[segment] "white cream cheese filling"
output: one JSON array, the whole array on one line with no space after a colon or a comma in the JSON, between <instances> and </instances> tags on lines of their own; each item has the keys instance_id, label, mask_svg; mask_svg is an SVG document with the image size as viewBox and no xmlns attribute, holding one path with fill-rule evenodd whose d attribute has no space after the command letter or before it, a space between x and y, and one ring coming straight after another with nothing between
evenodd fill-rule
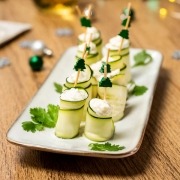
<instances>
[{"instance_id":1,"label":"white cream cheese filling","mask_svg":"<svg viewBox=\"0 0 180 180\"><path fill-rule=\"evenodd\" d=\"M88 47L89 45L90 49L89 54L96 54L97 52L96 45L92 42L88 43L87 45L87 43L83 43L79 45L78 46L78 51L84 52L85 47L87 46Z\"/></svg>"},{"instance_id":2,"label":"white cream cheese filling","mask_svg":"<svg viewBox=\"0 0 180 180\"><path fill-rule=\"evenodd\" d=\"M122 37L118 35L114 37L109 40L109 42L105 45L106 49L115 50L119 50L122 39ZM122 49L130 47L129 46L129 40L127 39L125 39L123 40Z\"/></svg>"},{"instance_id":3,"label":"white cream cheese filling","mask_svg":"<svg viewBox=\"0 0 180 180\"><path fill-rule=\"evenodd\" d=\"M80 101L86 99L88 96L87 92L83 89L71 88L72 89L68 89L63 92L60 97L62 100L73 101Z\"/></svg>"},{"instance_id":4,"label":"white cream cheese filling","mask_svg":"<svg viewBox=\"0 0 180 180\"><path fill-rule=\"evenodd\" d=\"M90 79L90 73L89 75L86 71L86 68L84 71L80 71L79 77L78 78L78 82L76 83L79 83L87 81ZM76 71L68 77L67 80L69 83L74 83L76 79L78 71Z\"/></svg>"},{"instance_id":5,"label":"white cream cheese filling","mask_svg":"<svg viewBox=\"0 0 180 180\"><path fill-rule=\"evenodd\" d=\"M89 41L91 35L91 41L92 41L99 38L100 36L100 34L98 30L94 27L88 27L86 31L86 33L83 33L78 36L78 37L80 41Z\"/></svg>"},{"instance_id":6,"label":"white cream cheese filling","mask_svg":"<svg viewBox=\"0 0 180 180\"><path fill-rule=\"evenodd\" d=\"M111 117L112 115L112 109L110 105L109 105L107 101L101 99L95 98L93 99L91 99L90 104L90 106L95 113L99 116Z\"/></svg>"}]
</instances>

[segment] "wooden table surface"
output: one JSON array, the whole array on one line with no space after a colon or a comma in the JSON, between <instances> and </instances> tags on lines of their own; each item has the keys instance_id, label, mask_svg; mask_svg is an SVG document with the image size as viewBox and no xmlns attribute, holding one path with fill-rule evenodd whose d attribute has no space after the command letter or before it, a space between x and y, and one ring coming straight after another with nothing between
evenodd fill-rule
<instances>
[{"instance_id":1,"label":"wooden table surface","mask_svg":"<svg viewBox=\"0 0 180 180\"><path fill-rule=\"evenodd\" d=\"M180 11L180 4L171 3L167 0L157 1L148 1L132 0L133 6L136 13L136 19L133 23L130 32L131 46L137 48L154 49L160 51L163 55L164 59L157 86L145 135L140 149L135 155L122 159L106 159L65 155L39 151L17 146L9 143L6 139L6 133L12 124L42 84L53 68L60 57L67 48L76 45L77 41L77 35L82 32L77 15L72 15L61 16L40 12L31 0L5 0L0 2L0 19L19 22L25 22L29 23L33 26L32 30L13 40L0 48L0 57L5 56L11 60L11 65L0 69L0 169L0 180L21 180L26 179L30 180L53 179L64 179L68 180L73 179L91 179L95 180L106 179L165 179L169 180L180 179L180 79L180 60L172 59L172 54L175 50L180 49L180 20L172 17L172 11ZM105 43L120 30L120 21L119 16L123 8L127 6L127 1L111 0L94 1L97 20L92 23L101 30L104 43ZM44 69L40 72L32 72L28 64L28 58L32 55L31 51L22 49L19 45L23 40L33 40L35 39L42 39L54 52L54 57L45 59ZM72 36L62 37L55 36L55 29L62 27L68 27L73 29L74 33ZM160 16L159 12L160 8L167 8L167 16Z\"/></svg>"}]
</instances>

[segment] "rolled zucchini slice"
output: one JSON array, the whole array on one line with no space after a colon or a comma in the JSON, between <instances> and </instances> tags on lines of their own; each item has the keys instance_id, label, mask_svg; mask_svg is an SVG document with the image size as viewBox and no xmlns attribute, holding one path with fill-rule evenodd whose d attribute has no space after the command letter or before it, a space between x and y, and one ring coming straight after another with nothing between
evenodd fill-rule
<instances>
[{"instance_id":1,"label":"rolled zucchini slice","mask_svg":"<svg viewBox=\"0 0 180 180\"><path fill-rule=\"evenodd\" d=\"M65 139L69 139L73 138L78 135L79 131L79 129L83 114L84 106L83 106L78 109L60 109L59 111L58 120L55 129L55 135L58 137Z\"/></svg>"},{"instance_id":2,"label":"rolled zucchini slice","mask_svg":"<svg viewBox=\"0 0 180 180\"><path fill-rule=\"evenodd\" d=\"M78 101L73 101L73 104L72 101L69 101L60 99L60 108L63 109L73 109L71 110L81 108L83 105L84 107L85 102L86 104L86 99Z\"/></svg>"},{"instance_id":3,"label":"rolled zucchini slice","mask_svg":"<svg viewBox=\"0 0 180 180\"><path fill-rule=\"evenodd\" d=\"M82 121L85 121L86 119L86 113L89 101L92 99L92 94L93 88L92 90L93 87L91 83L90 83L88 87L83 88L82 86L80 87L76 87L78 88L82 88L86 90L88 94L88 97L85 102L84 107L84 111ZM66 84L63 85L63 90L68 89L70 88L66 86ZM79 107L81 103L82 102L78 102L77 105L77 107ZM77 85L79 85L78 83Z\"/></svg>"},{"instance_id":4,"label":"rolled zucchini slice","mask_svg":"<svg viewBox=\"0 0 180 180\"><path fill-rule=\"evenodd\" d=\"M84 105L88 97L88 93L84 89L72 88L73 89L68 89L64 91L61 95L60 100L60 107L59 111L58 118L55 129L55 134L57 137L66 138L71 138L75 137L78 133L80 125L81 120L82 121L84 109Z\"/></svg>"},{"instance_id":5,"label":"rolled zucchini slice","mask_svg":"<svg viewBox=\"0 0 180 180\"><path fill-rule=\"evenodd\" d=\"M86 72L87 74L88 79L86 81L78 82L76 86L77 88L81 88L85 89L88 93L89 96L88 97L85 103L84 107L83 120L85 120L86 116L86 112L88 104L88 103L92 97L92 87L91 80L93 73L93 72L90 67L90 66L86 64L85 74ZM74 86L74 82L72 82L68 81L68 78L66 78L66 81L64 85L63 86L63 90L73 88Z\"/></svg>"},{"instance_id":6,"label":"rolled zucchini slice","mask_svg":"<svg viewBox=\"0 0 180 180\"><path fill-rule=\"evenodd\" d=\"M124 115L124 113L127 97L127 88L126 86L122 86L116 85L113 84L112 88L106 88L106 99L111 106L112 108L112 117L113 121L117 121L121 119ZM103 98L104 94L104 89L102 87L98 87L98 96L101 98Z\"/></svg>"},{"instance_id":7,"label":"rolled zucchini slice","mask_svg":"<svg viewBox=\"0 0 180 180\"><path fill-rule=\"evenodd\" d=\"M124 65L121 69L117 69L108 74L108 76L111 80L112 83L118 85L126 86L127 85L129 81L129 77L127 71L128 70L126 64L122 64Z\"/></svg>"},{"instance_id":8,"label":"rolled zucchini slice","mask_svg":"<svg viewBox=\"0 0 180 180\"><path fill-rule=\"evenodd\" d=\"M98 117L96 117L90 114L89 109L89 107L86 116L86 121L84 135L89 139L93 141L100 142L106 141L110 139L111 139L114 134L115 129L113 121L111 117L104 118Z\"/></svg>"},{"instance_id":9,"label":"rolled zucchini slice","mask_svg":"<svg viewBox=\"0 0 180 180\"><path fill-rule=\"evenodd\" d=\"M77 84L78 87L84 88L88 87L91 83L91 79L93 74L93 72L90 67L90 66L86 64L85 66L86 68L83 73L86 74L87 77L85 81L84 79L83 82L79 77ZM70 81L69 82L69 77L67 77L66 80L65 85L67 88L71 88L74 87L74 83L75 79ZM76 75L75 76L76 78Z\"/></svg>"},{"instance_id":10,"label":"rolled zucchini slice","mask_svg":"<svg viewBox=\"0 0 180 180\"><path fill-rule=\"evenodd\" d=\"M125 86L121 86L113 84L111 88L109 87L106 88L106 98L108 99L112 99L112 98L120 100L121 104L125 104L126 103L127 95L127 87ZM104 88L102 87L98 87L98 95L102 100L104 96Z\"/></svg>"}]
</instances>

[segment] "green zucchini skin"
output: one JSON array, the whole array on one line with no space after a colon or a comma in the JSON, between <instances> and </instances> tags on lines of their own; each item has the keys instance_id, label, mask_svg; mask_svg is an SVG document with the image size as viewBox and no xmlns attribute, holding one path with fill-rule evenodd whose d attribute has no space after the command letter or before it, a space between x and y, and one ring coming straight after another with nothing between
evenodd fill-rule
<instances>
[{"instance_id":1,"label":"green zucchini skin","mask_svg":"<svg viewBox=\"0 0 180 180\"><path fill-rule=\"evenodd\" d=\"M88 110L86 116L86 121L84 135L89 139L93 141L100 142L106 141L112 138L114 134L115 130L114 124L112 119L111 117L105 118L96 117L91 115L88 107Z\"/></svg>"},{"instance_id":2,"label":"green zucchini skin","mask_svg":"<svg viewBox=\"0 0 180 180\"><path fill-rule=\"evenodd\" d=\"M114 50L110 49L109 55L112 56L120 55L121 56L125 56L129 54L129 48L130 47L121 49L120 53L119 50Z\"/></svg>"},{"instance_id":3,"label":"green zucchini skin","mask_svg":"<svg viewBox=\"0 0 180 180\"><path fill-rule=\"evenodd\" d=\"M80 124L82 120L84 108L84 106L83 106L78 109L61 109L59 110L58 119L55 129L55 135L60 138L66 139L70 139L75 137L77 136L79 132Z\"/></svg>"},{"instance_id":4,"label":"green zucchini skin","mask_svg":"<svg viewBox=\"0 0 180 180\"><path fill-rule=\"evenodd\" d=\"M60 108L62 109L66 109L64 110L69 109L77 109L81 107L85 104L87 97L86 99L79 101L73 101L73 104L72 101L69 101L60 99Z\"/></svg>"}]
</instances>

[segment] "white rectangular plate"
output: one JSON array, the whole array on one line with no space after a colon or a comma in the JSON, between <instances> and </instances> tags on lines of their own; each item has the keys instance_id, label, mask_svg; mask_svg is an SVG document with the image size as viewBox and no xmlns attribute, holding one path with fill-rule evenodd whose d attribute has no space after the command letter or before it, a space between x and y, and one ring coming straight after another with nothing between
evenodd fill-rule
<instances>
[{"instance_id":1,"label":"white rectangular plate","mask_svg":"<svg viewBox=\"0 0 180 180\"><path fill-rule=\"evenodd\" d=\"M158 77L162 61L162 55L158 51L150 50L146 50L153 57L153 61L149 64L145 66L141 66L132 68L132 76L134 81L139 85L143 85L148 87L148 91L141 96L132 96L128 99L126 111L125 116L122 120L115 123L115 133L114 138L108 141L112 144L118 144L121 146L125 146L126 148L120 151L114 152L103 152L93 151L88 148L88 145L93 142L85 138L80 132L80 135L73 139L61 139L56 137L54 133L54 129L48 129L48 128L44 131L33 133L24 131L21 126L23 121L30 120L30 116L29 112L30 108L35 107L42 107L46 108L48 104L59 104L59 95L54 89L53 83L56 82L63 84L67 76L72 72L74 61L74 59L77 49L76 47L72 47L67 50L61 58L45 82L29 104L15 122L9 130L7 134L7 140L12 143L30 148L59 153L77 155L97 157L115 158L119 158L126 157L132 155L137 152L141 144L149 117L152 101ZM130 49L130 61L133 65L133 56L137 53L143 49Z\"/></svg>"}]
</instances>

